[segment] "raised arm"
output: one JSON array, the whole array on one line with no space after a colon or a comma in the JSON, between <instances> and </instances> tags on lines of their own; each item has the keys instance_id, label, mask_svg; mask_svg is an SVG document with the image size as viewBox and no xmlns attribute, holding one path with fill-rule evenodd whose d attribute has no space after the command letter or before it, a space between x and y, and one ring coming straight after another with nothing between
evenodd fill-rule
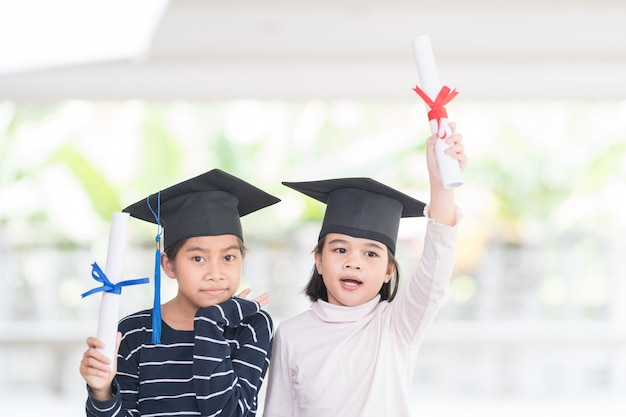
<instances>
[{"instance_id":1,"label":"raised arm","mask_svg":"<svg viewBox=\"0 0 626 417\"><path fill-rule=\"evenodd\" d=\"M446 152L450 156L458 161L463 171L467 164L467 159L462 142L462 135L456 132L456 123L449 123L453 134L445 139L439 139L435 134L427 139L427 151L426 153L430 184L430 209L428 215L435 222L443 225L454 226L457 220L457 214L455 204L455 200L454 189L447 189L443 187L435 153L435 144L437 140L445 140L450 145Z\"/></svg>"},{"instance_id":2,"label":"raised arm","mask_svg":"<svg viewBox=\"0 0 626 417\"><path fill-rule=\"evenodd\" d=\"M391 303L391 323L401 340L408 344L418 343L427 328L433 320L445 297L453 269L456 252L456 237L459 214L455 205L454 190L443 187L435 153L435 144L438 138L434 135L427 139L427 161L430 183L430 204L426 207L428 222L422 255L418 268L405 285L404 291ZM456 124L450 123L452 134L445 140L451 146L445 151L460 163L461 169L465 169L467 162L461 135L456 132Z\"/></svg>"}]
</instances>

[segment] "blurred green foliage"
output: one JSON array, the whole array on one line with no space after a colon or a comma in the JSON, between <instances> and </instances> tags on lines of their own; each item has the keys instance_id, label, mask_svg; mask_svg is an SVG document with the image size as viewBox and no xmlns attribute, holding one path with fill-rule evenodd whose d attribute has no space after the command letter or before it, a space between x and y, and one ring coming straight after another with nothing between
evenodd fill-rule
<instances>
[{"instance_id":1,"label":"blurred green foliage","mask_svg":"<svg viewBox=\"0 0 626 417\"><path fill-rule=\"evenodd\" d=\"M340 176L371 176L401 188L419 191L427 197L427 177L424 165L424 139L428 134L420 103L325 102L107 103L74 101L48 104L21 104L0 101L0 224L6 225L19 219L37 228L24 233L62 233L63 228L41 228L42 223L58 221L45 201L25 197L25 208L15 200L31 193L42 193L37 184L59 168L76 180L58 186L57 194L60 199L77 192L88 200L95 215L106 225L110 215L136 199L216 166L287 198L299 199L279 185L280 181L329 178ZM610 199L603 191L608 185L624 193L626 142L622 141L626 130L623 103L459 103L455 105L471 164L466 173L468 212L476 211L485 223L484 229L500 240L520 241L529 223L552 230L568 206ZM319 221L323 213L324 205L309 199L300 199L301 209L298 215L288 216L278 213L263 220L265 230L286 232L307 220ZM563 227L579 225L596 214L592 207L573 214ZM603 206L603 214L608 220L617 217L617 207ZM494 125L489 130L476 113L489 117ZM37 210L32 206L34 201L42 204ZM56 236L60 242L69 237ZM610 126L604 121L612 117Z\"/></svg>"}]
</instances>

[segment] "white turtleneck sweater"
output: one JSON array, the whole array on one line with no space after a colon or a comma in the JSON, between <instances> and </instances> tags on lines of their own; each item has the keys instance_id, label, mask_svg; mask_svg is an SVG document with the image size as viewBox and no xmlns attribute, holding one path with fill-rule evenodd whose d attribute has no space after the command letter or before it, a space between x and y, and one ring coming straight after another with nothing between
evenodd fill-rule
<instances>
[{"instance_id":1,"label":"white turtleneck sweater","mask_svg":"<svg viewBox=\"0 0 626 417\"><path fill-rule=\"evenodd\" d=\"M411 416L409 405L409 393L419 346L427 329L444 300L454 264L457 227L444 226L429 220L422 257L418 269L392 302L381 301L379 296L364 304L354 307L337 306L320 300L311 304L311 309L280 324L275 336L273 356L271 360L264 412L264 417L352 417Z\"/></svg>"}]
</instances>

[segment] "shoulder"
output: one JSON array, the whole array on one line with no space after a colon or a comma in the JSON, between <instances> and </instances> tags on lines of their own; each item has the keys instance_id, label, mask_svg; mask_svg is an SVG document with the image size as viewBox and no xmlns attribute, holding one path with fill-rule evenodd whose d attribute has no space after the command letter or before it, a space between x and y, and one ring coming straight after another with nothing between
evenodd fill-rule
<instances>
[{"instance_id":1,"label":"shoulder","mask_svg":"<svg viewBox=\"0 0 626 417\"><path fill-rule=\"evenodd\" d=\"M311 325L313 325L314 318L311 310L307 310L291 318L281 321L278 326L277 333L279 332L283 334L296 332L301 331L305 331Z\"/></svg>"},{"instance_id":2,"label":"shoulder","mask_svg":"<svg viewBox=\"0 0 626 417\"><path fill-rule=\"evenodd\" d=\"M120 320L119 325L119 330L123 335L129 332L138 331L146 331L151 328L152 324L152 309L147 309L126 316Z\"/></svg>"},{"instance_id":3,"label":"shoulder","mask_svg":"<svg viewBox=\"0 0 626 417\"><path fill-rule=\"evenodd\" d=\"M152 310L144 310L128 315L121 319L118 326L118 330L122 335L118 354L123 356L128 360L135 355L132 353L139 351L138 347L142 346L147 341L151 340L152 324Z\"/></svg>"}]
</instances>

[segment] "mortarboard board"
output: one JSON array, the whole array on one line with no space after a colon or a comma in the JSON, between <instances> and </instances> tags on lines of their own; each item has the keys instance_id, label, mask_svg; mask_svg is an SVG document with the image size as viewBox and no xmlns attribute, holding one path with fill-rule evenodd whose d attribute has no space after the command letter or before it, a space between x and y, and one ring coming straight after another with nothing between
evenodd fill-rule
<instances>
[{"instance_id":1,"label":"mortarboard board","mask_svg":"<svg viewBox=\"0 0 626 417\"><path fill-rule=\"evenodd\" d=\"M240 217L274 204L281 200L240 179L218 169L215 169L162 190L123 209L133 217L159 225L159 232L156 237L157 249L155 258L154 301L152 320L152 340L154 344L160 343L161 327L160 294L160 235L161 227L164 234L164 248L182 240L192 237L231 234L243 239Z\"/></svg>"},{"instance_id":2,"label":"mortarboard board","mask_svg":"<svg viewBox=\"0 0 626 417\"><path fill-rule=\"evenodd\" d=\"M361 238L376 240L384 244L394 253L398 234L400 218L405 217L419 217L424 215L423 211L426 204L407 195L370 178L341 178L325 180L302 182L281 182L285 185L326 204L327 204L319 239L329 233L339 233Z\"/></svg>"},{"instance_id":3,"label":"mortarboard board","mask_svg":"<svg viewBox=\"0 0 626 417\"><path fill-rule=\"evenodd\" d=\"M164 230L164 248L178 241L190 237L232 234L243 239L240 217L274 204L281 200L238 178L218 169L214 169L205 173L172 186L130 205L123 210L136 218L153 223L159 224L156 214L160 211L160 223Z\"/></svg>"}]
</instances>

